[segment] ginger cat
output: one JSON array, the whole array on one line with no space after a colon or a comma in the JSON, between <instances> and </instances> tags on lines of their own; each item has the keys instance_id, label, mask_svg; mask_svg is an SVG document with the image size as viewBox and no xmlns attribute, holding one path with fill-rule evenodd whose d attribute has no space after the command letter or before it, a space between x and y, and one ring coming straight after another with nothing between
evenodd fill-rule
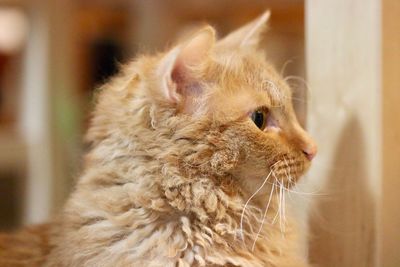
<instances>
[{"instance_id":1,"label":"ginger cat","mask_svg":"<svg viewBox=\"0 0 400 267\"><path fill-rule=\"evenodd\" d=\"M290 188L306 171L316 153L316 145L298 123L292 107L290 88L266 60L258 44L269 17L267 13L218 41L211 25L203 28L165 53L141 56L123 68L120 74L101 88L87 135L91 148L85 159L85 168L75 189L57 220L40 228L28 229L13 236L0 236L0 266L150 266L247 266L302 267L309 266L299 251L298 234L295 222L289 212L284 214L286 188Z\"/></svg>"}]
</instances>

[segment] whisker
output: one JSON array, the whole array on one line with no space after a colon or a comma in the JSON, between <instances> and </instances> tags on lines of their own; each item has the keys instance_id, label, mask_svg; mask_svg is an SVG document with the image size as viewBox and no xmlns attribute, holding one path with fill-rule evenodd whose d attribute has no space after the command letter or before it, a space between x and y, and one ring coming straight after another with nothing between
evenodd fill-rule
<instances>
[{"instance_id":1,"label":"whisker","mask_svg":"<svg viewBox=\"0 0 400 267\"><path fill-rule=\"evenodd\" d=\"M243 222L244 214L246 210L247 206L249 203L255 196L264 186L267 182L272 172L272 168L271 170L261 185L250 197L246 202L243 209L241 216L240 225L240 230L242 241L244 241L243 228ZM275 164L277 164L276 162Z\"/></svg>"},{"instance_id":2,"label":"whisker","mask_svg":"<svg viewBox=\"0 0 400 267\"><path fill-rule=\"evenodd\" d=\"M294 61L291 59L287 60L286 60L281 69L280 74L282 76L284 76L284 73L287 66L288 65Z\"/></svg>"},{"instance_id":3,"label":"whisker","mask_svg":"<svg viewBox=\"0 0 400 267\"><path fill-rule=\"evenodd\" d=\"M285 76L284 81L295 80L302 82L305 86L307 90L307 91L310 95L311 97L311 92L310 87L306 80L304 78L297 76L291 75L286 77Z\"/></svg>"},{"instance_id":4,"label":"whisker","mask_svg":"<svg viewBox=\"0 0 400 267\"><path fill-rule=\"evenodd\" d=\"M307 103L307 99L304 99L296 97L290 96L292 97L285 96L281 96L285 99L287 99L295 101L302 103ZM292 89L294 87L290 84L288 84L291 86Z\"/></svg>"},{"instance_id":5,"label":"whisker","mask_svg":"<svg viewBox=\"0 0 400 267\"><path fill-rule=\"evenodd\" d=\"M279 207L279 205L276 213L271 223L271 224L275 224L276 221L279 214L279 210L280 212ZM277 193L276 196L279 204L279 197ZM276 192L278 189L278 187L276 187Z\"/></svg>"},{"instance_id":6,"label":"whisker","mask_svg":"<svg viewBox=\"0 0 400 267\"><path fill-rule=\"evenodd\" d=\"M286 204L285 193L284 191L285 187L283 183L283 181L280 182L282 182L281 187L282 185L282 202L283 212L282 210L283 216L283 234L285 233L286 227Z\"/></svg>"},{"instance_id":7,"label":"whisker","mask_svg":"<svg viewBox=\"0 0 400 267\"><path fill-rule=\"evenodd\" d=\"M300 195L304 195L319 196L329 196L329 194L317 193L320 191L306 192L301 192L291 189L285 187L284 190L288 192ZM274 177L276 181L278 178L274 172L272 174ZM272 185L274 183L269 182L268 183Z\"/></svg>"},{"instance_id":8,"label":"whisker","mask_svg":"<svg viewBox=\"0 0 400 267\"><path fill-rule=\"evenodd\" d=\"M295 182L293 182L293 179L291 175L290 174L290 166L289 168L289 173L285 171L286 176L289 182L289 186L294 186L295 184ZM284 186L284 183L283 185L284 189L288 194L290 199L292 200L292 197L291 192L287 191L289 188ZM283 181L282 182L283 184Z\"/></svg>"},{"instance_id":9,"label":"whisker","mask_svg":"<svg viewBox=\"0 0 400 267\"><path fill-rule=\"evenodd\" d=\"M286 157L284 157L284 162L287 168L288 168L288 172L286 169L286 167L284 170L287 177L290 183L291 181L292 183L292 177L290 176L291 170L289 164L287 162Z\"/></svg>"},{"instance_id":10,"label":"whisker","mask_svg":"<svg viewBox=\"0 0 400 267\"><path fill-rule=\"evenodd\" d=\"M307 103L307 100L301 98L295 97L291 97L290 99L294 101L296 101L302 103Z\"/></svg>"},{"instance_id":11,"label":"whisker","mask_svg":"<svg viewBox=\"0 0 400 267\"><path fill-rule=\"evenodd\" d=\"M300 195L304 195L319 196L327 196L330 194L326 194L318 193L318 191L312 192L302 192L287 188L284 188L285 191L296 194Z\"/></svg>"},{"instance_id":12,"label":"whisker","mask_svg":"<svg viewBox=\"0 0 400 267\"><path fill-rule=\"evenodd\" d=\"M257 240L259 236L265 221L267 215L273 194L273 193L275 189L275 184L273 184L272 187L268 201L267 206L266 206L262 220L262 222L257 233L254 241L252 247L252 251L254 251L255 245Z\"/></svg>"},{"instance_id":13,"label":"whisker","mask_svg":"<svg viewBox=\"0 0 400 267\"><path fill-rule=\"evenodd\" d=\"M279 222L281 233L283 233L283 223L284 225L283 218L283 210L282 203L283 205L282 201L283 189L282 184L277 181L278 182L280 186L279 193Z\"/></svg>"}]
</instances>

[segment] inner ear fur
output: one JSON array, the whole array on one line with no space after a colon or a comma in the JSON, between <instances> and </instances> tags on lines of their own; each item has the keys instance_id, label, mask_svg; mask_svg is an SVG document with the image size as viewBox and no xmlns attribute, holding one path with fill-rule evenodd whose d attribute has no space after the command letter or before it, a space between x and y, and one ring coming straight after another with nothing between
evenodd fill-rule
<instances>
[{"instance_id":1,"label":"inner ear fur","mask_svg":"<svg viewBox=\"0 0 400 267\"><path fill-rule=\"evenodd\" d=\"M233 48L258 48L262 35L267 29L267 23L269 19L271 14L269 10L267 10L260 16L254 20L245 25L229 34L218 42L217 45L218 47Z\"/></svg>"},{"instance_id":2,"label":"inner ear fur","mask_svg":"<svg viewBox=\"0 0 400 267\"><path fill-rule=\"evenodd\" d=\"M215 44L215 30L210 26L206 26L191 36L190 38L174 48L162 59L158 70L158 74L161 78L161 88L164 95L167 100L176 103L182 102L194 94L199 94L199 90L198 86L195 87L189 86L193 84L198 84L195 80L194 75L191 75L191 70L196 67L204 63L208 58Z\"/></svg>"}]
</instances>

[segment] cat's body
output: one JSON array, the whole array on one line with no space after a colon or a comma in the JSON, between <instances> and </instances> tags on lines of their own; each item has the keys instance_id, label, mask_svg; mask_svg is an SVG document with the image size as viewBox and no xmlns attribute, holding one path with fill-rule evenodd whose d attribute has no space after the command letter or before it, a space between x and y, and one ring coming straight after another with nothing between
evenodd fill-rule
<instances>
[{"instance_id":1,"label":"cat's body","mask_svg":"<svg viewBox=\"0 0 400 267\"><path fill-rule=\"evenodd\" d=\"M52 248L49 238L52 236L51 231L51 224L45 224L43 225L37 225L28 227L14 234L4 234L0 233L0 267L39 267L43 265Z\"/></svg>"},{"instance_id":2,"label":"cat's body","mask_svg":"<svg viewBox=\"0 0 400 267\"><path fill-rule=\"evenodd\" d=\"M165 54L142 57L125 67L122 73L104 86L99 96L87 138L93 147L85 159L84 172L58 220L52 224L46 242L44 266L255 266L308 266L300 253L296 225L289 212L284 213L284 186L288 186L304 173L315 153L315 146L298 124L291 106L289 88L263 58L263 54L254 47L268 16L267 12L262 17L215 44L214 29L207 27L182 44Z\"/></svg>"}]
</instances>

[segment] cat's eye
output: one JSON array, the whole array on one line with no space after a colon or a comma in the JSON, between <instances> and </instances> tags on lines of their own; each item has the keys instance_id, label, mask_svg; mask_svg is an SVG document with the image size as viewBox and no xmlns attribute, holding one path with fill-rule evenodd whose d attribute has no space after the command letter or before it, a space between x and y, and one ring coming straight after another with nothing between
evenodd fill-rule
<instances>
[{"instance_id":1,"label":"cat's eye","mask_svg":"<svg viewBox=\"0 0 400 267\"><path fill-rule=\"evenodd\" d=\"M264 130L267 124L267 122L268 110L265 108L259 108L251 113L250 116L251 119L254 123L260 130Z\"/></svg>"}]
</instances>

